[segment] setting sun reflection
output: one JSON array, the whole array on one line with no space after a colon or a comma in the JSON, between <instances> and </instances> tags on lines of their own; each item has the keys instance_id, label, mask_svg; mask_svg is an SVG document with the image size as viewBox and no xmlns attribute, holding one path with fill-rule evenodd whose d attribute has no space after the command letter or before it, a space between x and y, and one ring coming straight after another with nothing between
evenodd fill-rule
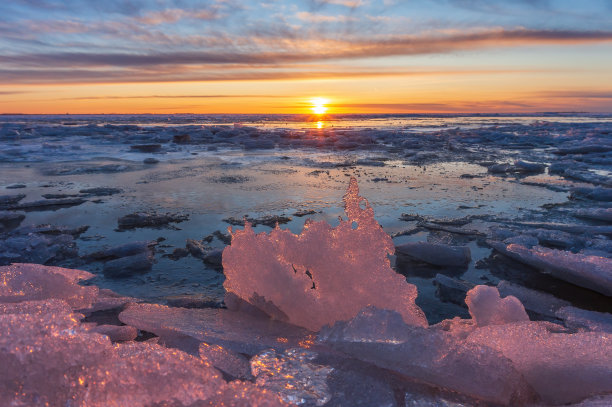
<instances>
[{"instance_id":1,"label":"setting sun reflection","mask_svg":"<svg viewBox=\"0 0 612 407\"><path fill-rule=\"evenodd\" d=\"M316 127L319 129L320 129L324 128L325 124L323 121L319 121L316 123Z\"/></svg>"},{"instance_id":2,"label":"setting sun reflection","mask_svg":"<svg viewBox=\"0 0 612 407\"><path fill-rule=\"evenodd\" d=\"M329 108L325 105L329 103L330 102L326 99L322 98L314 98L310 101L312 105L311 110L317 115L321 115L326 113L328 109Z\"/></svg>"}]
</instances>

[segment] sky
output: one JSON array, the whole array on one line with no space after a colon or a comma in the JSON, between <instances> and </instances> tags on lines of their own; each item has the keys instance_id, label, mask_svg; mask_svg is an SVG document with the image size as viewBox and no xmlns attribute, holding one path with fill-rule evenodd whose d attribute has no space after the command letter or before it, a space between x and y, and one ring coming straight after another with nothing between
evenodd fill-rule
<instances>
[{"instance_id":1,"label":"sky","mask_svg":"<svg viewBox=\"0 0 612 407\"><path fill-rule=\"evenodd\" d=\"M612 113L612 0L295 0L291 1L181 0L3 0L0 4L0 113L62 114L115 113L312 113L313 99L324 100L328 113L465 113L568 111Z\"/></svg>"}]
</instances>

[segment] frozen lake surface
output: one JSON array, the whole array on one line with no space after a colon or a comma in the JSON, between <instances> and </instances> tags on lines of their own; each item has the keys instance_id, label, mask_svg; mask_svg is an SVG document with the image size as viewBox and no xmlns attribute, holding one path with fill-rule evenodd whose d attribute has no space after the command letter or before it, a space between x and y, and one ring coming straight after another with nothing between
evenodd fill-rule
<instances>
[{"instance_id":1,"label":"frozen lake surface","mask_svg":"<svg viewBox=\"0 0 612 407\"><path fill-rule=\"evenodd\" d=\"M198 349L225 367L220 370L250 380L269 365L321 381L304 391L304 405L338 405L342 385L326 379L332 370L365 376L362 370L339 363L332 348L361 360L468 396L465 400L444 393L438 401L427 400L420 385L408 385L392 375L376 385L378 401L398 402L398 387L405 393L404 405L481 401L497 404L543 400L549 403L577 402L585 395L569 386L566 394L551 393L550 386L530 376L538 370L517 354L516 342L493 343L495 337L548 336L552 347L602 346L594 332L611 332L612 255L612 115L544 114L535 116L465 115L344 116L340 117L201 115L0 116L0 266L16 263L36 263L91 271L84 284L170 307L145 304L124 309L121 321L162 338L168 334L160 326L207 343L229 346L230 350ZM220 253L230 242L227 226L241 232L246 218L256 232L271 232L276 224L298 235L307 223L325 221L332 227L346 227L343 197L353 177L367 200L383 230L376 242L390 238L389 265L419 291L415 303L425 313L411 322L407 313L402 320L426 331L405 331L400 322L381 348L373 347L360 325L402 317L368 310L348 325L337 324L319 335L324 362L289 348L312 342L312 335L299 329L318 330L316 322L300 323L299 312L283 310L281 297L270 305L244 294L243 298L283 321L303 327L281 328L278 338L256 335L260 322L227 320L223 268L228 258ZM468 355L476 345L497 349L514 363L512 369L501 363L496 370L519 369L531 386L528 392L514 372L500 381L517 384L512 393L483 382L481 387L442 378L447 366L463 366L459 359L440 364L439 348L424 351L439 364L416 367L413 354L399 367L397 349L424 336L449 351L451 335ZM393 303L388 289L376 293L376 285L362 284L370 304ZM478 325L529 323L519 330L469 327L453 317L470 318ZM605 369L593 362L584 374L593 378L591 394L599 394L598 379ZM513 295L521 302L508 305L477 285L496 286L502 296ZM89 314L99 317L95 301L123 305L126 301L105 294L102 300L91 297ZM292 264L293 270L316 289L317 273ZM562 336L550 327L526 320L557 324L584 336ZM287 384L264 373L262 387L279 390ZM197 346L180 340L180 349L198 353ZM242 247L258 268L258 252ZM273 352L263 351L256 342L272 343ZM155 350L135 348L125 352L142 355ZM206 326L213 319L221 331L208 332ZM395 382L395 395L389 396L386 385ZM543 353L535 341L528 352ZM431 333L431 325L439 323L440 333ZM567 380L553 372L551 380ZM539 398L527 396L534 388ZM244 334L247 339L227 339ZM465 297L471 292L469 310ZM234 350L244 356L225 354ZM490 386L492 394L481 391Z\"/></svg>"},{"instance_id":2,"label":"frozen lake surface","mask_svg":"<svg viewBox=\"0 0 612 407\"><path fill-rule=\"evenodd\" d=\"M567 233L550 226L535 226L528 232L519 222L530 222L609 227L604 219L577 217L577 211L609 208L610 163L612 116L550 115L534 116L355 116L315 118L303 116L147 116L5 116L0 118L0 183L3 195L26 194L13 209L23 209L25 218L20 225L89 226L88 230L73 241L79 254L50 257L46 263L79 267L99 274L94 283L123 293L162 302L172 296L193 296L221 302L223 275L192 255L166 257L190 238L203 244L204 250L221 249L227 244L212 234L225 235L229 220L284 215L284 226L299 234L307 217L335 224L342 213L341 199L350 176L356 177L385 231L394 237L395 245L421 241L470 247L471 262L451 268L403 257L396 268L421 289L419 300L431 321L454 315L465 315L465 308L439 302L432 283L439 271L473 283L495 283L510 276L498 274L488 240L501 233L505 239L519 233ZM151 271L110 279L101 274L106 261L93 261L85 256L102 248L137 241L157 241ZM153 227L118 229L118 218L137 212L181 214L187 220ZM605 252L610 249L605 233L575 233L543 244L577 252L593 245ZM46 199L85 199L78 205L59 205L19 208L25 203ZM97 196L79 192L96 187L115 188L115 192ZM604 200L588 199L590 189L603 196ZM270 231L270 226L256 225L255 231ZM11 258L0 253L0 261L9 262ZM469 232L453 233L458 226Z\"/></svg>"}]
</instances>

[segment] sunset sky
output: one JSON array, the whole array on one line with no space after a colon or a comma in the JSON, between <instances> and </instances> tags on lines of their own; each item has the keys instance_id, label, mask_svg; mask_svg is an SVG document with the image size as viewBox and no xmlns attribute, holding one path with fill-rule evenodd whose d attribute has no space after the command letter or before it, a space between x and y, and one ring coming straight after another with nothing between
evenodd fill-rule
<instances>
[{"instance_id":1,"label":"sunset sky","mask_svg":"<svg viewBox=\"0 0 612 407\"><path fill-rule=\"evenodd\" d=\"M567 1L547 0L366 0L236 1L232 0L184 1L105 0L99 1L65 0L5 0L0 3L0 113L309 113L312 98L326 98L329 113L520 112L555 111L612 112L612 0Z\"/></svg>"}]
</instances>

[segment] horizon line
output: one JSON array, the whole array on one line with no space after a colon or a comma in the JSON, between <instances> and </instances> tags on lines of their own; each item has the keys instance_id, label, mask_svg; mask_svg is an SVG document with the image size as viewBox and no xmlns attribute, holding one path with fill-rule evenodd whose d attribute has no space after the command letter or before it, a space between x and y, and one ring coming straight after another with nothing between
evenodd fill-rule
<instances>
[{"instance_id":1,"label":"horizon line","mask_svg":"<svg viewBox=\"0 0 612 407\"><path fill-rule=\"evenodd\" d=\"M519 111L509 112L442 112L432 111L430 112L392 112L352 113L333 113L321 115L323 117L352 115L430 115L434 114L437 115L527 115L550 114L582 114L605 115L612 114L612 111L606 112L580 111L545 111L523 112ZM161 116L176 115L232 115L236 116L259 115L282 116L317 116L310 113L219 113L206 113L184 112L162 113L139 113L135 112L127 113L31 113L3 112L0 116L81 116L104 115L124 116L133 115L157 115Z\"/></svg>"}]
</instances>

